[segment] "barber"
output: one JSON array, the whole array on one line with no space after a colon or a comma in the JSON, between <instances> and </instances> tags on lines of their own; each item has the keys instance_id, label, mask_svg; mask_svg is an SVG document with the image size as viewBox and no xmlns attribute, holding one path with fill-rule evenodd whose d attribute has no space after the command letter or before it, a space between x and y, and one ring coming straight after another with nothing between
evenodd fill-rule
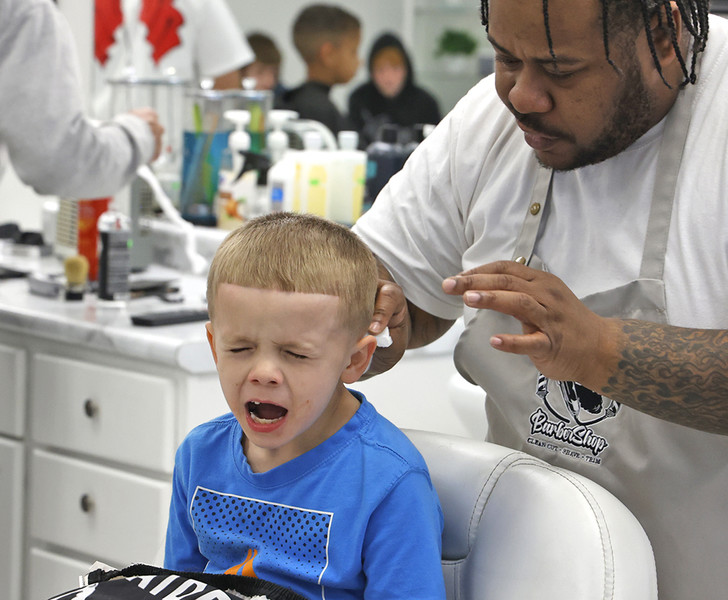
<instances>
[{"instance_id":1,"label":"barber","mask_svg":"<svg viewBox=\"0 0 728 600\"><path fill-rule=\"evenodd\" d=\"M489 439L586 475L614 493L640 520L655 550L660 598L670 600L726 598L728 580L725 562L728 534L728 308L725 279L728 267L728 161L725 156L728 133L728 21L710 15L708 1L594 0L482 0L482 18L495 53L495 74L476 85L422 144L354 228L380 259L382 279L372 333L388 325L395 344L378 349L371 369L377 373L394 366L405 350L434 341L462 314L467 325L454 353L458 371L485 390Z\"/></svg>"}]
</instances>

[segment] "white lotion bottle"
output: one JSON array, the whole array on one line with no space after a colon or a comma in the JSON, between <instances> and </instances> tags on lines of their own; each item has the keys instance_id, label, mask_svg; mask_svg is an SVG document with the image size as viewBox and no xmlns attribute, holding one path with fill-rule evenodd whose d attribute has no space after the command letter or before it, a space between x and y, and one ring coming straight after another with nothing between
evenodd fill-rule
<instances>
[{"instance_id":1,"label":"white lotion bottle","mask_svg":"<svg viewBox=\"0 0 728 600\"><path fill-rule=\"evenodd\" d=\"M331 172L331 191L329 205L329 219L351 227L361 215L365 191L367 158L366 152L358 149L358 133L354 131L340 131L338 135L339 150L333 152Z\"/></svg>"}]
</instances>

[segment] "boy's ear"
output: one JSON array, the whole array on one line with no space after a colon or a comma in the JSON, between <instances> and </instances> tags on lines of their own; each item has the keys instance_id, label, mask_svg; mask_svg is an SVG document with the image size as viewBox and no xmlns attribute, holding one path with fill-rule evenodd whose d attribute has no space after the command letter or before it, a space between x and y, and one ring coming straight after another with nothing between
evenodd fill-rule
<instances>
[{"instance_id":1,"label":"boy's ear","mask_svg":"<svg viewBox=\"0 0 728 600\"><path fill-rule=\"evenodd\" d=\"M218 359L216 351L215 344L214 336L211 322L209 320L205 325L208 342L210 346L215 363L217 366Z\"/></svg>"},{"instance_id":2,"label":"boy's ear","mask_svg":"<svg viewBox=\"0 0 728 600\"><path fill-rule=\"evenodd\" d=\"M332 58L335 56L336 46L332 41L324 41L321 45L319 49L319 59L323 65L327 66L327 67L331 65Z\"/></svg>"},{"instance_id":3,"label":"boy's ear","mask_svg":"<svg viewBox=\"0 0 728 600\"><path fill-rule=\"evenodd\" d=\"M343 383L350 384L356 382L367 369L370 363L377 346L377 341L375 337L371 335L366 335L357 342L352 352L349 363L342 374L341 379Z\"/></svg>"}]
</instances>

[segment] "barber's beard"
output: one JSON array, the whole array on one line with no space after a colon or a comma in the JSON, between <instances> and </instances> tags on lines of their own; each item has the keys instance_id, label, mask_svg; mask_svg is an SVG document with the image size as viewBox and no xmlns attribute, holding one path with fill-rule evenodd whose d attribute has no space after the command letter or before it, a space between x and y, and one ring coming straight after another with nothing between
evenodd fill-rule
<instances>
[{"instance_id":1,"label":"barber's beard","mask_svg":"<svg viewBox=\"0 0 728 600\"><path fill-rule=\"evenodd\" d=\"M649 130L653 126L654 104L653 97L644 83L637 61L633 59L625 68L624 72L623 87L615 103L615 108L603 130L596 140L588 146L578 148L572 163L557 169L562 172L601 162L619 154L627 148Z\"/></svg>"}]
</instances>

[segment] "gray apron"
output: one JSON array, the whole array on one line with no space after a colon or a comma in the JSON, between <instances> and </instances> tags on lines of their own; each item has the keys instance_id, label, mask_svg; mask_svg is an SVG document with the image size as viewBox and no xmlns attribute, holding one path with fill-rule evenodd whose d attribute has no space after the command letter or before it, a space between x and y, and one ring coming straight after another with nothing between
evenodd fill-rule
<instances>
[{"instance_id":1,"label":"gray apron","mask_svg":"<svg viewBox=\"0 0 728 600\"><path fill-rule=\"evenodd\" d=\"M574 382L551 381L542 376L527 357L500 352L491 348L488 339L498 333L523 333L518 320L491 310L479 310L467 324L455 350L455 363L462 376L485 389L489 441L528 452L557 465L579 472L603 485L624 502L642 523L655 548L660 596L664 599L726 599L728 590L728 436L709 434L656 419L596 394ZM664 261L677 178L690 119L693 86L687 86L667 116L661 146L639 278L621 286L582 298L585 305L602 316L666 323L666 307L663 277ZM541 219L551 195L552 171L540 168L513 259L538 269L544 266L534 252Z\"/></svg>"}]
</instances>

